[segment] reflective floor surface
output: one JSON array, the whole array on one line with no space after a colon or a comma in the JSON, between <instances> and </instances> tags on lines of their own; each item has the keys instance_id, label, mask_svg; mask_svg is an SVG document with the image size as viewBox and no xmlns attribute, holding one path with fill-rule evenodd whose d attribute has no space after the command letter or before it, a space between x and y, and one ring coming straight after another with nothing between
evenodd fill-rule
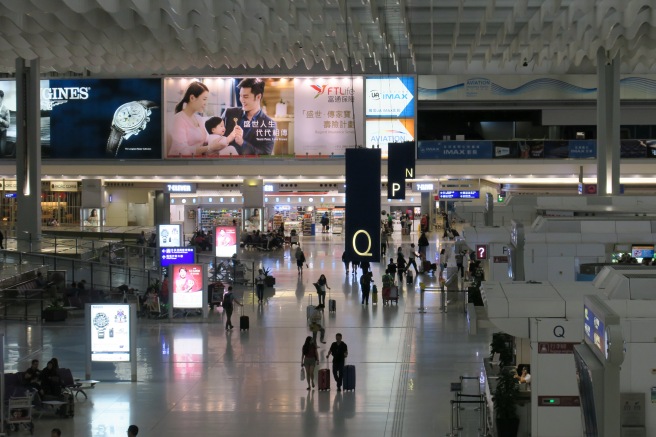
<instances>
[{"instance_id":1,"label":"reflective floor surface","mask_svg":"<svg viewBox=\"0 0 656 437\"><path fill-rule=\"evenodd\" d=\"M79 395L73 419L63 419L47 413L35 421L35 435L46 436L53 427L61 428L64 436L125 436L128 425L137 423L143 436L352 436L444 436L451 433L450 383L459 381L459 376L481 376L483 356L488 353L488 332L468 336L461 296L452 295L446 313L440 309L440 293L425 293L426 313L420 313L419 280L434 284L435 278L425 275L415 276L414 285L403 284L398 306L362 305L356 277L345 273L341 258L344 247L342 235L320 235L301 239L310 266L299 276L291 250L246 254L273 269L277 287L268 290L266 304L256 305L251 289L237 291L244 302L244 313L250 317L250 331L225 331L222 310L215 310L207 321L197 319L162 321L138 319L138 383L130 382L130 364L94 364L91 377L103 381L88 393L88 400ZM300 380L301 347L308 332L305 309L311 293L317 300L313 284L323 272L328 278L329 298L337 300L337 313L325 313L328 344L320 344L320 367L327 367L326 355L336 333L341 332L350 352L346 363L357 366L356 392L337 392L333 379L330 392L306 391L306 382ZM16 322L3 323L6 343L5 367L7 371L26 370L32 358L40 359L43 366L54 355L63 367L71 367L75 376L84 377L85 361L82 330L83 318L72 318L63 325L52 324L32 325ZM464 420L461 436L479 436L478 414L470 408L462 413ZM402 244L406 251L417 236L402 236L394 235L394 248ZM381 289L379 265L373 265L374 278ZM435 236L428 256L434 258ZM468 391L479 391L476 379ZM395 254L391 246L387 258ZM233 321L237 327L237 310Z\"/></svg>"}]
</instances>

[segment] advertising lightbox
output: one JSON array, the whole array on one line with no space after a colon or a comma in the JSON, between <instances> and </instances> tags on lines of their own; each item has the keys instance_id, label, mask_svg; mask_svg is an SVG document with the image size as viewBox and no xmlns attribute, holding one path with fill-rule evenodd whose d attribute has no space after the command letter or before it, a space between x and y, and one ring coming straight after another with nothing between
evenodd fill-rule
<instances>
[{"instance_id":1,"label":"advertising lightbox","mask_svg":"<svg viewBox=\"0 0 656 437\"><path fill-rule=\"evenodd\" d=\"M130 306L127 304L90 304L90 310L91 352L91 360L105 362L130 362Z\"/></svg>"},{"instance_id":2,"label":"advertising lightbox","mask_svg":"<svg viewBox=\"0 0 656 437\"><path fill-rule=\"evenodd\" d=\"M299 78L216 78L169 78L164 81L164 124L165 132L164 155L168 159L183 158L233 158L262 155L317 157L322 156L342 156L346 148L354 147L356 136L362 137L363 114L362 109L363 79L359 77ZM195 93L203 99L191 98Z\"/></svg>"},{"instance_id":3,"label":"advertising lightbox","mask_svg":"<svg viewBox=\"0 0 656 437\"><path fill-rule=\"evenodd\" d=\"M182 246L182 242L181 225L172 225L168 224L166 225L158 225L158 246L161 247L176 248Z\"/></svg>"},{"instance_id":4,"label":"advertising lightbox","mask_svg":"<svg viewBox=\"0 0 656 437\"><path fill-rule=\"evenodd\" d=\"M366 137L365 144L367 148L381 148L383 159L388 157L387 149L389 143L412 142L415 138L416 99L414 95L415 91L415 76L401 76L397 77L366 77L365 90Z\"/></svg>"},{"instance_id":5,"label":"advertising lightbox","mask_svg":"<svg viewBox=\"0 0 656 437\"><path fill-rule=\"evenodd\" d=\"M231 258L237 251L237 228L233 226L219 226L215 228L215 256L221 258Z\"/></svg>"},{"instance_id":6,"label":"advertising lightbox","mask_svg":"<svg viewBox=\"0 0 656 437\"><path fill-rule=\"evenodd\" d=\"M172 283L173 308L203 308L203 293L204 283L203 266L200 264L184 264L182 265L174 265L170 267L172 274L170 275L173 279Z\"/></svg>"},{"instance_id":7,"label":"advertising lightbox","mask_svg":"<svg viewBox=\"0 0 656 437\"><path fill-rule=\"evenodd\" d=\"M40 81L42 158L69 159L161 159L161 83L161 79L58 79ZM10 120L1 156L15 157L16 127L16 81L0 81L0 88L5 94L3 105L9 110Z\"/></svg>"}]
</instances>

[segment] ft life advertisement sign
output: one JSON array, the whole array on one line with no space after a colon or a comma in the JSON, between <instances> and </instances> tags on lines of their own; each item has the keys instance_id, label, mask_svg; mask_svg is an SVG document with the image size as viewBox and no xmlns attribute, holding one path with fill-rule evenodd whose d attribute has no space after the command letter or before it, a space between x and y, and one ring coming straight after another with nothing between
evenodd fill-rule
<instances>
[{"instance_id":1,"label":"ft life advertisement sign","mask_svg":"<svg viewBox=\"0 0 656 437\"><path fill-rule=\"evenodd\" d=\"M76 159L161 159L161 79L66 79L41 81L40 88L41 141L43 158ZM0 89L5 93L2 106L8 110L10 117L6 133L6 141L1 142L0 157L15 157L17 92L15 81L0 81Z\"/></svg>"},{"instance_id":2,"label":"ft life advertisement sign","mask_svg":"<svg viewBox=\"0 0 656 437\"><path fill-rule=\"evenodd\" d=\"M249 157L264 155L311 157L328 156L343 156L347 148L356 147L355 139L363 136L363 77L300 78L242 77L236 78L206 77L202 78L168 78L164 80L164 157L168 159L211 159ZM190 92L200 92L206 100L199 103L187 104L185 100Z\"/></svg>"},{"instance_id":3,"label":"ft life advertisement sign","mask_svg":"<svg viewBox=\"0 0 656 437\"><path fill-rule=\"evenodd\" d=\"M388 143L395 143L412 142L415 138L416 101L415 96L415 76L401 76L397 77L366 77L365 111L366 117L366 148L381 148L383 160L388 158Z\"/></svg>"}]
</instances>

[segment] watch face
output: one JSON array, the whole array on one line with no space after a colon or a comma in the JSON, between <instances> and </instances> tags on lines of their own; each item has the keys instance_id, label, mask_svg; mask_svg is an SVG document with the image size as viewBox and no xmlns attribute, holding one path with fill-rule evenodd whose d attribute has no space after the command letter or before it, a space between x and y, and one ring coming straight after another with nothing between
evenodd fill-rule
<instances>
[{"instance_id":1,"label":"watch face","mask_svg":"<svg viewBox=\"0 0 656 437\"><path fill-rule=\"evenodd\" d=\"M109 324L109 320L108 316L104 313L99 313L94 317L93 324L98 328L103 328L105 327Z\"/></svg>"},{"instance_id":2,"label":"watch face","mask_svg":"<svg viewBox=\"0 0 656 437\"><path fill-rule=\"evenodd\" d=\"M114 115L114 124L120 129L124 131L134 130L140 128L145 121L147 121L147 111L144 106L136 102L131 102L122 105L117 109Z\"/></svg>"}]
</instances>

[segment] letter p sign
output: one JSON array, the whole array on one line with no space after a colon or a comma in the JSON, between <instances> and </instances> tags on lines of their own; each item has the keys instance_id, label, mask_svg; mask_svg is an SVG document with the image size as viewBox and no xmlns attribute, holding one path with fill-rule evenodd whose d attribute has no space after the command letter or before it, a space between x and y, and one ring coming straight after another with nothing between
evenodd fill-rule
<instances>
[{"instance_id":1,"label":"letter p sign","mask_svg":"<svg viewBox=\"0 0 656 437\"><path fill-rule=\"evenodd\" d=\"M392 194L393 198L400 189L401 188L400 184L395 182L395 183L392 184Z\"/></svg>"}]
</instances>

